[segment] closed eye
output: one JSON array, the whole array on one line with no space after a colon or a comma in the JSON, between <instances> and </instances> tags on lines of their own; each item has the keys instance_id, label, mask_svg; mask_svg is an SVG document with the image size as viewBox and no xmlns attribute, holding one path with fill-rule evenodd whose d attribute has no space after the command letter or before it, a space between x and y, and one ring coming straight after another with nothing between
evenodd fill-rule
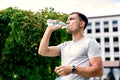
<instances>
[{"instance_id":1,"label":"closed eye","mask_svg":"<svg viewBox=\"0 0 120 80\"><path fill-rule=\"evenodd\" d=\"M75 20L75 18L70 18L67 20Z\"/></svg>"}]
</instances>

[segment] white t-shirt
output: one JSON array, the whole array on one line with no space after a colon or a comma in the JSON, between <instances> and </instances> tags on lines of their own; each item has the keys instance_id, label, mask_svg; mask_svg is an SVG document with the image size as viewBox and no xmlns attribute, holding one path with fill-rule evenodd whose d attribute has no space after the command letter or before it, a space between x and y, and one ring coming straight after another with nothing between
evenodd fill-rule
<instances>
[{"instance_id":1,"label":"white t-shirt","mask_svg":"<svg viewBox=\"0 0 120 80\"><path fill-rule=\"evenodd\" d=\"M58 45L59 50L60 48L61 54L61 59L62 65L65 65L74 66L72 65L76 66L85 67L90 66L90 64L89 59L95 57L101 57L101 50L99 44L94 40L90 38L86 37L83 38L75 42L73 41L68 41ZM63 75L62 80L88 80L88 78L82 76L77 74L69 74L71 75L64 76Z\"/></svg>"}]
</instances>

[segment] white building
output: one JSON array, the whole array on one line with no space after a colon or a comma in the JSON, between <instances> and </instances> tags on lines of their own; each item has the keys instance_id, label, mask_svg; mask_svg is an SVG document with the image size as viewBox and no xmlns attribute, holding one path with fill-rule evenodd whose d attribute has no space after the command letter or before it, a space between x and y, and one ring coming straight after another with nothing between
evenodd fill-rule
<instances>
[{"instance_id":1,"label":"white building","mask_svg":"<svg viewBox=\"0 0 120 80\"><path fill-rule=\"evenodd\" d=\"M89 20L87 28L85 30L85 35L95 39L100 43L102 52L102 56L104 64L104 74L102 78L100 78L100 80L104 80L108 74L111 68L113 70L113 74L116 80L120 80L120 14L116 14L118 15L112 15L102 16L92 17L88 17L88 21Z\"/></svg>"}]
</instances>

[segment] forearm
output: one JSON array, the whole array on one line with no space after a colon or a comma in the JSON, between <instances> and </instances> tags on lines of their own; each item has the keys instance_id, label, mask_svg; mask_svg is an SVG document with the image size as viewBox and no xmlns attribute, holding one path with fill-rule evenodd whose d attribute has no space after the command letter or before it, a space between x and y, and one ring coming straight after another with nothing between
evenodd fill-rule
<instances>
[{"instance_id":1,"label":"forearm","mask_svg":"<svg viewBox=\"0 0 120 80\"><path fill-rule=\"evenodd\" d=\"M99 68L95 66L87 67L82 67L76 66L78 76L79 75L81 75L85 77L101 77L103 73L103 68L99 66Z\"/></svg>"},{"instance_id":2,"label":"forearm","mask_svg":"<svg viewBox=\"0 0 120 80\"><path fill-rule=\"evenodd\" d=\"M52 31L48 28L47 28L44 34L42 39L41 40L39 47L38 53L42 55L44 55L48 50L49 40L52 33Z\"/></svg>"}]
</instances>

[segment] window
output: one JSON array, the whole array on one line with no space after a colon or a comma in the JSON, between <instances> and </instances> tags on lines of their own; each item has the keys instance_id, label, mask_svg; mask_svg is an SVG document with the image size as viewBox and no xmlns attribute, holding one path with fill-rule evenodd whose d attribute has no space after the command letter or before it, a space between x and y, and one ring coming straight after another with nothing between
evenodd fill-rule
<instances>
[{"instance_id":1,"label":"window","mask_svg":"<svg viewBox=\"0 0 120 80\"><path fill-rule=\"evenodd\" d=\"M108 43L109 41L109 37L105 37L104 39L105 43Z\"/></svg>"},{"instance_id":2,"label":"window","mask_svg":"<svg viewBox=\"0 0 120 80\"><path fill-rule=\"evenodd\" d=\"M110 57L106 57L105 59L106 61L110 61Z\"/></svg>"},{"instance_id":3,"label":"window","mask_svg":"<svg viewBox=\"0 0 120 80\"><path fill-rule=\"evenodd\" d=\"M119 47L114 47L114 52L119 52Z\"/></svg>"},{"instance_id":4,"label":"window","mask_svg":"<svg viewBox=\"0 0 120 80\"><path fill-rule=\"evenodd\" d=\"M113 32L117 32L118 31L118 27L113 27Z\"/></svg>"},{"instance_id":5,"label":"window","mask_svg":"<svg viewBox=\"0 0 120 80\"><path fill-rule=\"evenodd\" d=\"M104 28L104 32L109 32L109 28Z\"/></svg>"},{"instance_id":6,"label":"window","mask_svg":"<svg viewBox=\"0 0 120 80\"><path fill-rule=\"evenodd\" d=\"M89 23L88 24L87 26L91 26L93 24Z\"/></svg>"},{"instance_id":7,"label":"window","mask_svg":"<svg viewBox=\"0 0 120 80\"><path fill-rule=\"evenodd\" d=\"M95 26L100 26L100 22L95 22Z\"/></svg>"},{"instance_id":8,"label":"window","mask_svg":"<svg viewBox=\"0 0 120 80\"><path fill-rule=\"evenodd\" d=\"M91 29L87 29L87 33L92 33L92 30Z\"/></svg>"},{"instance_id":9,"label":"window","mask_svg":"<svg viewBox=\"0 0 120 80\"><path fill-rule=\"evenodd\" d=\"M110 48L108 47L106 47L105 50L105 52L110 52Z\"/></svg>"},{"instance_id":10,"label":"window","mask_svg":"<svg viewBox=\"0 0 120 80\"><path fill-rule=\"evenodd\" d=\"M108 21L104 21L104 25L108 25L109 24Z\"/></svg>"},{"instance_id":11,"label":"window","mask_svg":"<svg viewBox=\"0 0 120 80\"><path fill-rule=\"evenodd\" d=\"M112 23L114 25L118 24L118 21L117 20L113 20Z\"/></svg>"},{"instance_id":12,"label":"window","mask_svg":"<svg viewBox=\"0 0 120 80\"><path fill-rule=\"evenodd\" d=\"M96 33L100 33L100 29L98 28L96 28Z\"/></svg>"},{"instance_id":13,"label":"window","mask_svg":"<svg viewBox=\"0 0 120 80\"><path fill-rule=\"evenodd\" d=\"M118 37L113 37L113 41L116 42L118 42L118 40L119 42Z\"/></svg>"},{"instance_id":14,"label":"window","mask_svg":"<svg viewBox=\"0 0 120 80\"><path fill-rule=\"evenodd\" d=\"M120 60L120 58L119 57L115 57L114 60Z\"/></svg>"},{"instance_id":15,"label":"window","mask_svg":"<svg viewBox=\"0 0 120 80\"><path fill-rule=\"evenodd\" d=\"M101 42L100 39L101 38L96 38L96 40L99 44Z\"/></svg>"}]
</instances>

